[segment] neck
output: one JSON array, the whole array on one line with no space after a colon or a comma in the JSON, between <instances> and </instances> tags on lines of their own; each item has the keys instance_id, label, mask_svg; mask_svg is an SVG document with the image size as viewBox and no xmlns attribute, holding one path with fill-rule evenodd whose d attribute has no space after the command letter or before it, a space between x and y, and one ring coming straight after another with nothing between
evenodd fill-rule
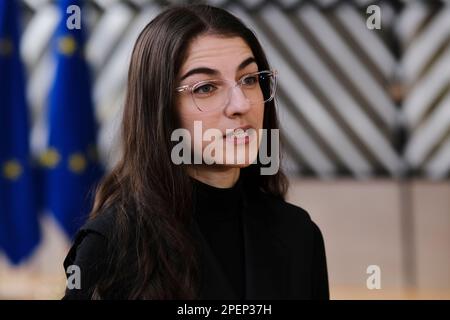
<instances>
[{"instance_id":1,"label":"neck","mask_svg":"<svg viewBox=\"0 0 450 320\"><path fill-rule=\"evenodd\" d=\"M195 166L188 166L187 169L188 174L193 178L211 186L218 188L231 188L236 182L239 178L240 172L240 168L227 168L216 166L209 166L197 165Z\"/></svg>"}]
</instances>

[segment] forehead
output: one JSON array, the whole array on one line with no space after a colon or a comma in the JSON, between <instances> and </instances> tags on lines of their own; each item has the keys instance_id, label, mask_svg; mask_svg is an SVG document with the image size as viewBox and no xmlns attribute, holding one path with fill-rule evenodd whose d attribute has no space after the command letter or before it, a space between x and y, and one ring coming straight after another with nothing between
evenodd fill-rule
<instances>
[{"instance_id":1,"label":"forehead","mask_svg":"<svg viewBox=\"0 0 450 320\"><path fill-rule=\"evenodd\" d=\"M187 51L187 57L181 68L181 74L193 68L200 67L208 67L223 70L230 70L234 72L239 64L245 59L249 57L253 57L252 51L245 41L240 37L226 37L214 35L201 35L201 36L194 38L190 44Z\"/></svg>"}]
</instances>

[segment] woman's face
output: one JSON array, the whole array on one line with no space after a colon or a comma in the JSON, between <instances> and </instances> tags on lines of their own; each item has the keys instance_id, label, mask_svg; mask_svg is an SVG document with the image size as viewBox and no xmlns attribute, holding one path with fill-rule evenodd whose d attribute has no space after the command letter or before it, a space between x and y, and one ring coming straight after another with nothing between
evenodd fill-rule
<instances>
[{"instance_id":1,"label":"woman's face","mask_svg":"<svg viewBox=\"0 0 450 320\"><path fill-rule=\"evenodd\" d=\"M233 87L233 84L244 76L258 71L258 67L251 49L241 37L223 37L211 35L203 35L194 39L189 46L186 59L179 72L177 87L188 85L193 85L201 81L216 79L225 80L225 82L206 82L206 86L196 87L197 96L194 100L189 90L176 93L176 106L182 127L188 130L192 139L191 150L207 164L236 168L248 166L256 159L261 138L259 134L263 124L264 102L254 103L250 101L263 101L263 95L259 85L251 93L253 100L249 100L249 94L244 92L239 86ZM205 134L208 129L217 129L211 137L199 137L198 133ZM220 83L225 83L225 89L219 89L228 94L217 94ZM203 139L200 143L194 146L194 139ZM251 83L252 79L249 79L247 83ZM199 106L203 109L199 111Z\"/></svg>"}]
</instances>

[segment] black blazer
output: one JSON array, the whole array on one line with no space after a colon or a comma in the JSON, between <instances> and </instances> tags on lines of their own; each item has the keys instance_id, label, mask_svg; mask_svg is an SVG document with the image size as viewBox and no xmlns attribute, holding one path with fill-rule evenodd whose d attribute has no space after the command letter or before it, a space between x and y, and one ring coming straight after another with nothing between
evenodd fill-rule
<instances>
[{"instance_id":1,"label":"black blazer","mask_svg":"<svg viewBox=\"0 0 450 320\"><path fill-rule=\"evenodd\" d=\"M260 191L245 191L243 220L245 261L245 285L246 299L329 299L328 277L324 244L321 232L305 210ZM91 299L92 289L101 271L96 262L105 251L108 240L108 234L114 220L114 212L109 211L88 222L79 232L64 262L65 271L72 264L80 266L82 283L81 289L66 290L65 299ZM194 231L200 240L202 253L200 264L203 279L200 292L200 299L237 299L221 268L197 226Z\"/></svg>"}]
</instances>

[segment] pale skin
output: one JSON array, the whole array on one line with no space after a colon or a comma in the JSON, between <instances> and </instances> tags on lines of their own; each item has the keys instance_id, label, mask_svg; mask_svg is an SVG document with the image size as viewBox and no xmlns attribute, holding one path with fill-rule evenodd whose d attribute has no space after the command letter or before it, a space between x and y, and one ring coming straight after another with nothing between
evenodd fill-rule
<instances>
[{"instance_id":1,"label":"pale skin","mask_svg":"<svg viewBox=\"0 0 450 320\"><path fill-rule=\"evenodd\" d=\"M202 68L208 68L214 70L216 74L198 73L191 74L180 81L179 85L189 85L200 81L212 79L224 79L232 81L237 81L244 75L258 71L258 65L253 60L254 56L251 49L241 37L224 37L213 35L201 35L193 40L188 49L187 57L179 73L179 79L193 69ZM216 128L225 133L227 129L232 129L244 126L250 126L258 132L263 127L264 104L251 104L245 97L240 89L233 91L228 104L224 108L206 112L199 111L189 94L180 94L177 98L177 108L180 118L182 127L188 129L193 136L193 127L194 121L202 121L203 130L210 128ZM239 178L241 168L248 166L254 160L250 158L242 164L217 164L207 165L203 164L189 165L186 170L190 176L209 185L220 188L228 188L233 186ZM244 152L248 154L249 145L233 145L234 151L238 148L247 148ZM209 143L203 143L203 149ZM226 150L230 150L228 144ZM224 145L229 142L224 141ZM257 149L259 144L255 144Z\"/></svg>"}]
</instances>

